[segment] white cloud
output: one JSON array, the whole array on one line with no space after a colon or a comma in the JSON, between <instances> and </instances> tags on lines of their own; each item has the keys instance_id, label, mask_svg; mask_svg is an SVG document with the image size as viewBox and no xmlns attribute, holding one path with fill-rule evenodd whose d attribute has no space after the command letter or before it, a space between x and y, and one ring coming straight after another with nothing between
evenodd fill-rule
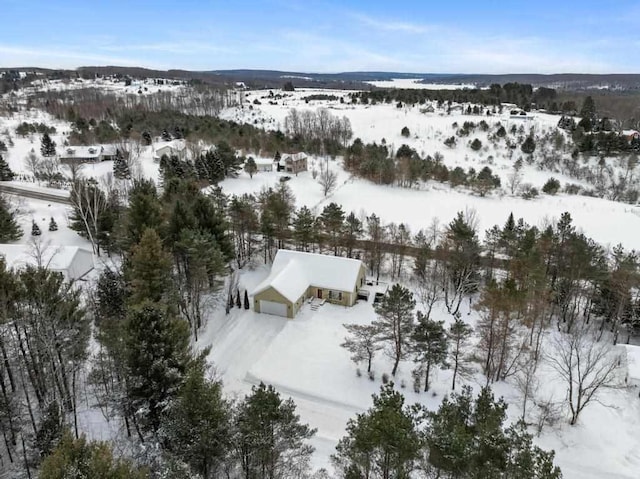
<instances>
[{"instance_id":1,"label":"white cloud","mask_svg":"<svg viewBox=\"0 0 640 479\"><path fill-rule=\"evenodd\" d=\"M391 20L385 20L374 18L370 16L358 13L359 14L352 14L351 16L367 27L371 27L379 30L391 32L399 32L411 34L422 34L430 32L434 30L434 26L408 22Z\"/></svg>"}]
</instances>

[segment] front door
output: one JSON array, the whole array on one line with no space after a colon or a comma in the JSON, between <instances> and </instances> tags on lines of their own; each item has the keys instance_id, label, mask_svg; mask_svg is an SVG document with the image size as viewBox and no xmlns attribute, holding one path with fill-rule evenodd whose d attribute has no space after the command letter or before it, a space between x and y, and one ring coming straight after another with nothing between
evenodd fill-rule
<instances>
[{"instance_id":1,"label":"front door","mask_svg":"<svg viewBox=\"0 0 640 479\"><path fill-rule=\"evenodd\" d=\"M322 299L322 290L320 289L317 290L317 295L318 299Z\"/></svg>"}]
</instances>

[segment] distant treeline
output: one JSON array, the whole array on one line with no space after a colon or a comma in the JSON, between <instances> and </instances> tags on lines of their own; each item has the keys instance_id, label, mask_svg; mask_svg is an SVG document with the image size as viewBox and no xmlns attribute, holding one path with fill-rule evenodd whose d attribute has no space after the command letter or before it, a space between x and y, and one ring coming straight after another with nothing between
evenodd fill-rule
<instances>
[{"instance_id":1,"label":"distant treeline","mask_svg":"<svg viewBox=\"0 0 640 479\"><path fill-rule=\"evenodd\" d=\"M533 104L540 108L544 108L551 104L557 97L557 93L554 89L542 87L534 90L531 84L507 83L503 85L493 84L487 89L434 90L424 89L374 89L370 91L351 93L352 100L364 103L383 103L399 102L410 105L423 104L429 101L435 101L440 104L449 103L471 103L489 106L504 103L513 103L524 109L529 110Z\"/></svg>"}]
</instances>

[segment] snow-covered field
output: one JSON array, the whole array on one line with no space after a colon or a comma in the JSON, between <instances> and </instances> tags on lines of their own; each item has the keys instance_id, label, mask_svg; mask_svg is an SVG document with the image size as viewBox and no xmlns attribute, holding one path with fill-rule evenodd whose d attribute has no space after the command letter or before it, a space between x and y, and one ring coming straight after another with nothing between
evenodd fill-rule
<instances>
[{"instance_id":1,"label":"snow-covered field","mask_svg":"<svg viewBox=\"0 0 640 479\"><path fill-rule=\"evenodd\" d=\"M402 79L382 80L370 81L364 82L380 88L420 89L439 90L457 90L467 88L471 89L476 87L472 84L456 84L434 83L419 83L423 80L419 78L417 79Z\"/></svg>"}]
</instances>

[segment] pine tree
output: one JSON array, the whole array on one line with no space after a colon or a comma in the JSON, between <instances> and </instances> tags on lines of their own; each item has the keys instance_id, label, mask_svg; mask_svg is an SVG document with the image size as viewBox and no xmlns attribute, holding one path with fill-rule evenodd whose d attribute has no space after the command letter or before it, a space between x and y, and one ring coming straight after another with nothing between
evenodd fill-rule
<instances>
[{"instance_id":1,"label":"pine tree","mask_svg":"<svg viewBox=\"0 0 640 479\"><path fill-rule=\"evenodd\" d=\"M0 195L0 243L3 243L17 241L22 235L22 231L16 220L16 212L11 207L8 201L4 196Z\"/></svg>"},{"instance_id":2,"label":"pine tree","mask_svg":"<svg viewBox=\"0 0 640 479\"><path fill-rule=\"evenodd\" d=\"M2 155L0 155L0 181L11 181L13 180L15 175Z\"/></svg>"},{"instance_id":3,"label":"pine tree","mask_svg":"<svg viewBox=\"0 0 640 479\"><path fill-rule=\"evenodd\" d=\"M48 230L53 232L58 230L58 226L53 217L51 217L50 220Z\"/></svg>"},{"instance_id":4,"label":"pine tree","mask_svg":"<svg viewBox=\"0 0 640 479\"><path fill-rule=\"evenodd\" d=\"M238 404L234 422L235 432L233 442L238 455L244 478L276 479L282 477L301 477L308 467L308 462L314 449L307 442L317 431L300 422L293 399L283 400L273 386L266 386L262 383L258 386L252 387L252 392Z\"/></svg>"},{"instance_id":5,"label":"pine tree","mask_svg":"<svg viewBox=\"0 0 640 479\"><path fill-rule=\"evenodd\" d=\"M249 291L245 290L244 297L244 309L249 311L250 307L248 292Z\"/></svg>"},{"instance_id":6,"label":"pine tree","mask_svg":"<svg viewBox=\"0 0 640 479\"><path fill-rule=\"evenodd\" d=\"M349 334L341 345L351 353L351 359L356 363L363 361L367 361L367 372L371 372L371 363L376 352L382 348L377 336L377 330L375 326L371 325L343 324Z\"/></svg>"},{"instance_id":7,"label":"pine tree","mask_svg":"<svg viewBox=\"0 0 640 479\"><path fill-rule=\"evenodd\" d=\"M34 236L39 236L42 234L40 228L35 221L32 221L32 226L31 235Z\"/></svg>"},{"instance_id":8,"label":"pine tree","mask_svg":"<svg viewBox=\"0 0 640 479\"><path fill-rule=\"evenodd\" d=\"M477 398L473 399L470 387L464 387L461 394L452 393L451 397L445 397L437 411L428 413L428 424L426 429L427 459L436 476L489 478L516 477L525 477L529 479L561 479L560 469L553 466L553 452L548 453L532 445L531 438L521 426L513 427L505 431L503 427L507 406L503 399L496 400L488 387L483 387Z\"/></svg>"},{"instance_id":9,"label":"pine tree","mask_svg":"<svg viewBox=\"0 0 640 479\"><path fill-rule=\"evenodd\" d=\"M126 331L127 368L129 377L127 394L132 410L136 412L139 423L143 431L157 432L169 401L177 395L191 362L191 356L189 342L189 329L186 322L175 317L166 306L150 301L144 301L130 310Z\"/></svg>"},{"instance_id":10,"label":"pine tree","mask_svg":"<svg viewBox=\"0 0 640 479\"><path fill-rule=\"evenodd\" d=\"M49 457L44 460L38 478L43 479L97 478L122 479L148 479L150 474L144 469L138 469L128 460L115 458L111 449L107 443L97 442L88 442L84 436L74 440L70 432L66 432L58 446Z\"/></svg>"},{"instance_id":11,"label":"pine tree","mask_svg":"<svg viewBox=\"0 0 640 479\"><path fill-rule=\"evenodd\" d=\"M431 372L433 367L441 365L446 365L447 351L447 338L443 324L444 322L427 319L421 312L418 312L417 319L417 323L412 334L412 348L415 355L415 359L418 364L417 374L424 374L425 382L424 392L428 391Z\"/></svg>"},{"instance_id":12,"label":"pine tree","mask_svg":"<svg viewBox=\"0 0 640 479\"><path fill-rule=\"evenodd\" d=\"M521 147L521 151L526 154L533 154L536 148L536 144L534 139L533 136L529 135L522 144Z\"/></svg>"},{"instance_id":13,"label":"pine tree","mask_svg":"<svg viewBox=\"0 0 640 479\"><path fill-rule=\"evenodd\" d=\"M345 224L343 230L343 243L346 249L347 257L352 258L354 249L357 241L361 236L363 232L362 221L356 216L354 212L351 212L345 219Z\"/></svg>"},{"instance_id":14,"label":"pine tree","mask_svg":"<svg viewBox=\"0 0 640 479\"><path fill-rule=\"evenodd\" d=\"M34 452L38 455L33 461L38 464L51 453L51 451L57 447L65 431L64 427L64 423L59 404L54 400L46 407L41 421L36 432L34 439Z\"/></svg>"},{"instance_id":15,"label":"pine tree","mask_svg":"<svg viewBox=\"0 0 640 479\"><path fill-rule=\"evenodd\" d=\"M50 137L48 133L44 133L42 137L41 142L40 152L43 157L52 157L56 155L56 144Z\"/></svg>"},{"instance_id":16,"label":"pine tree","mask_svg":"<svg viewBox=\"0 0 640 479\"><path fill-rule=\"evenodd\" d=\"M159 200L156 188L152 180L135 180L132 188L129 194L129 206L127 210L125 225L126 229L126 242L130 245L137 244L140 240L144 231L148 228L158 229L162 223L162 206Z\"/></svg>"},{"instance_id":17,"label":"pine tree","mask_svg":"<svg viewBox=\"0 0 640 479\"><path fill-rule=\"evenodd\" d=\"M235 303L237 308L240 309L242 308L241 295L240 297L239 287L236 292L236 301Z\"/></svg>"},{"instance_id":18,"label":"pine tree","mask_svg":"<svg viewBox=\"0 0 640 479\"><path fill-rule=\"evenodd\" d=\"M152 144L152 139L151 134L147 131L143 131L141 136L143 140L144 144L144 145L148 146Z\"/></svg>"},{"instance_id":19,"label":"pine tree","mask_svg":"<svg viewBox=\"0 0 640 479\"><path fill-rule=\"evenodd\" d=\"M154 229L147 229L143 234L139 244L135 245L132 250L126 273L130 287L129 301L132 306L148 301L156 303L161 302L171 305L173 292L172 281L172 262L171 257L163 248L162 241Z\"/></svg>"},{"instance_id":20,"label":"pine tree","mask_svg":"<svg viewBox=\"0 0 640 479\"><path fill-rule=\"evenodd\" d=\"M231 405L223 398L222 383L206 380L205 360L201 360L198 364L191 367L176 399L170 406L162 427L162 435L169 451L190 466L192 471L205 479L223 477L222 468L231 446Z\"/></svg>"},{"instance_id":21,"label":"pine tree","mask_svg":"<svg viewBox=\"0 0 640 479\"><path fill-rule=\"evenodd\" d=\"M245 162L244 169L247 174L249 174L250 178L254 177L253 176L257 171L257 166L255 161L253 157L249 156Z\"/></svg>"},{"instance_id":22,"label":"pine tree","mask_svg":"<svg viewBox=\"0 0 640 479\"><path fill-rule=\"evenodd\" d=\"M333 249L335 256L338 256L340 240L341 240L345 215L340 205L333 202L326 206L325 206L319 218L323 228L324 233L328 236L329 244Z\"/></svg>"},{"instance_id":23,"label":"pine tree","mask_svg":"<svg viewBox=\"0 0 640 479\"><path fill-rule=\"evenodd\" d=\"M413 325L414 316L413 312L416 302L411 292L407 289L396 283L382 299L382 300L375 308L379 319L372 323L378 332L378 337L381 342L387 346L387 354L393 359L394 363L392 371L394 377L400 361L408 356L410 349L410 342Z\"/></svg>"},{"instance_id":24,"label":"pine tree","mask_svg":"<svg viewBox=\"0 0 640 479\"><path fill-rule=\"evenodd\" d=\"M308 207L302 206L295 214L292 224L293 228L293 239L295 240L297 249L303 251L309 251L309 247L313 244L316 238L316 223L314 215Z\"/></svg>"},{"instance_id":25,"label":"pine tree","mask_svg":"<svg viewBox=\"0 0 640 479\"><path fill-rule=\"evenodd\" d=\"M394 390L393 383L382 387L379 395L373 395L373 407L366 412L358 415L347 423L347 435L340 440L331 461L344 478L409 478L417 467L423 444L419 426L420 407L411 408L404 405L404 395Z\"/></svg>"},{"instance_id":26,"label":"pine tree","mask_svg":"<svg viewBox=\"0 0 640 479\"><path fill-rule=\"evenodd\" d=\"M128 164L122 154L118 154L115 159L113 165L113 173L115 178L123 180L131 178L131 172Z\"/></svg>"}]
</instances>

